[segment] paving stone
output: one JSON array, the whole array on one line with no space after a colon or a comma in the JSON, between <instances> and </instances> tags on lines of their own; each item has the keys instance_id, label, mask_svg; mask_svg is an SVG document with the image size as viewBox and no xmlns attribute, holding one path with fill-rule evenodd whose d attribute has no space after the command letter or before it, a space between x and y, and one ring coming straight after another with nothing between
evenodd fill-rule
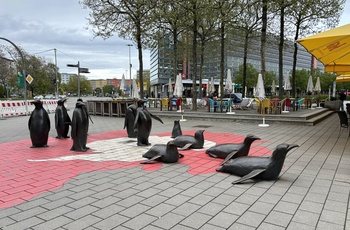
<instances>
[{"instance_id":1,"label":"paving stone","mask_svg":"<svg viewBox=\"0 0 350 230\"><path fill-rule=\"evenodd\" d=\"M282 201L298 204L300 204L303 200L304 197L301 195L296 194L287 192L287 193L284 194L282 198Z\"/></svg>"},{"instance_id":2,"label":"paving stone","mask_svg":"<svg viewBox=\"0 0 350 230\"><path fill-rule=\"evenodd\" d=\"M276 211L277 211L289 214L294 214L297 210L299 206L298 204L294 203L292 203L284 201L279 201L281 202L278 202L274 209Z\"/></svg>"},{"instance_id":3,"label":"paving stone","mask_svg":"<svg viewBox=\"0 0 350 230\"><path fill-rule=\"evenodd\" d=\"M179 194L165 201L166 204L169 204L175 206L179 206L184 203L188 201L190 199L192 199L190 197Z\"/></svg>"},{"instance_id":4,"label":"paving stone","mask_svg":"<svg viewBox=\"0 0 350 230\"><path fill-rule=\"evenodd\" d=\"M127 221L128 222L123 223L123 226L133 229L143 229L141 228L145 227L157 219L156 217L146 214L142 214L138 216Z\"/></svg>"},{"instance_id":5,"label":"paving stone","mask_svg":"<svg viewBox=\"0 0 350 230\"><path fill-rule=\"evenodd\" d=\"M76 220L70 223L63 226L64 228L71 229L84 229L88 227L93 225L98 222L102 220L101 219L92 215L88 215Z\"/></svg>"},{"instance_id":6,"label":"paving stone","mask_svg":"<svg viewBox=\"0 0 350 230\"><path fill-rule=\"evenodd\" d=\"M126 208L136 204L137 203L142 201L146 199L145 198L137 196L132 196L115 203L121 206L126 207Z\"/></svg>"},{"instance_id":7,"label":"paving stone","mask_svg":"<svg viewBox=\"0 0 350 230\"><path fill-rule=\"evenodd\" d=\"M135 204L135 205L128 208L118 213L126 217L133 218L150 209L150 207L142 204Z\"/></svg>"},{"instance_id":8,"label":"paving stone","mask_svg":"<svg viewBox=\"0 0 350 230\"><path fill-rule=\"evenodd\" d=\"M178 207L173 210L172 211L172 212L186 217L187 216L191 215L194 212L198 210L201 206L199 205L194 204L186 202L187 203L184 203Z\"/></svg>"},{"instance_id":9,"label":"paving stone","mask_svg":"<svg viewBox=\"0 0 350 230\"><path fill-rule=\"evenodd\" d=\"M225 190L220 188L214 187L212 187L202 192L203 195L207 195L212 196L215 198L219 195L223 193Z\"/></svg>"},{"instance_id":10,"label":"paving stone","mask_svg":"<svg viewBox=\"0 0 350 230\"><path fill-rule=\"evenodd\" d=\"M72 222L72 220L64 216L57 216L57 217L44 222L44 223L37 225L33 228L36 230L40 230L55 229L61 226L68 224L68 223Z\"/></svg>"},{"instance_id":11,"label":"paving stone","mask_svg":"<svg viewBox=\"0 0 350 230\"><path fill-rule=\"evenodd\" d=\"M310 201L304 200L301 204L299 208L301 210L302 210L315 213L317 214L321 214L323 208L323 204L321 203Z\"/></svg>"},{"instance_id":12,"label":"paving stone","mask_svg":"<svg viewBox=\"0 0 350 230\"><path fill-rule=\"evenodd\" d=\"M263 214L267 215L274 207L274 205L272 204L267 203L258 201L256 202L252 205L250 207L248 210L254 212Z\"/></svg>"},{"instance_id":13,"label":"paving stone","mask_svg":"<svg viewBox=\"0 0 350 230\"><path fill-rule=\"evenodd\" d=\"M222 211L213 217L208 223L216 226L221 227L226 229L234 223L239 217L238 215L230 214L232 213L227 213Z\"/></svg>"},{"instance_id":14,"label":"paving stone","mask_svg":"<svg viewBox=\"0 0 350 230\"><path fill-rule=\"evenodd\" d=\"M180 223L183 225L197 229L198 229L206 223L211 217L211 216L199 213L193 213L193 214L189 216Z\"/></svg>"},{"instance_id":15,"label":"paving stone","mask_svg":"<svg viewBox=\"0 0 350 230\"><path fill-rule=\"evenodd\" d=\"M250 205L254 204L259 198L259 196L250 194L246 194L246 193L241 195L234 201L237 202Z\"/></svg>"},{"instance_id":16,"label":"paving stone","mask_svg":"<svg viewBox=\"0 0 350 230\"><path fill-rule=\"evenodd\" d=\"M139 190L132 188L126 188L126 189L120 192L114 194L113 196L117 197L121 199L124 199L136 194L140 192Z\"/></svg>"},{"instance_id":17,"label":"paving stone","mask_svg":"<svg viewBox=\"0 0 350 230\"><path fill-rule=\"evenodd\" d=\"M183 190L178 188L172 187L173 188L169 188L165 190L163 190L163 191L158 194L165 197L173 197L178 194L182 192L183 192Z\"/></svg>"},{"instance_id":18,"label":"paving stone","mask_svg":"<svg viewBox=\"0 0 350 230\"><path fill-rule=\"evenodd\" d=\"M317 230L331 230L329 229L336 230L342 230L347 229L342 225L337 224L321 221L319 221L317 226Z\"/></svg>"},{"instance_id":19,"label":"paving stone","mask_svg":"<svg viewBox=\"0 0 350 230\"><path fill-rule=\"evenodd\" d=\"M29 218L15 223L7 226L3 229L6 230L14 230L25 229L29 229L35 226L44 222L44 221L34 216Z\"/></svg>"},{"instance_id":20,"label":"paving stone","mask_svg":"<svg viewBox=\"0 0 350 230\"><path fill-rule=\"evenodd\" d=\"M232 203L237 197L235 196L233 196L225 194L220 194L222 195L219 195L212 200L212 202L225 205Z\"/></svg>"},{"instance_id":21,"label":"paving stone","mask_svg":"<svg viewBox=\"0 0 350 230\"><path fill-rule=\"evenodd\" d=\"M144 198L149 198L161 192L162 190L157 189L153 188L150 188L146 189L138 193L137 192L137 196L146 197Z\"/></svg>"},{"instance_id":22,"label":"paving stone","mask_svg":"<svg viewBox=\"0 0 350 230\"><path fill-rule=\"evenodd\" d=\"M265 216L265 215L253 212L247 211L237 219L237 222L240 223L257 228L262 222L264 220Z\"/></svg>"},{"instance_id":23,"label":"paving stone","mask_svg":"<svg viewBox=\"0 0 350 230\"><path fill-rule=\"evenodd\" d=\"M66 212L64 215L69 218L73 220L77 220L85 216L91 215L89 214L95 212L100 209L91 205L87 205L85 206L84 206L69 212Z\"/></svg>"},{"instance_id":24,"label":"paving stone","mask_svg":"<svg viewBox=\"0 0 350 230\"><path fill-rule=\"evenodd\" d=\"M47 211L48 210L39 206L28 210L20 212L21 213L16 213L10 216L10 218L14 219L16 221L21 221L34 216L38 215Z\"/></svg>"},{"instance_id":25,"label":"paving stone","mask_svg":"<svg viewBox=\"0 0 350 230\"><path fill-rule=\"evenodd\" d=\"M267 203L274 204L274 205L277 204L282 197L283 196L279 195L266 193L260 197L259 200L259 201Z\"/></svg>"},{"instance_id":26,"label":"paving stone","mask_svg":"<svg viewBox=\"0 0 350 230\"><path fill-rule=\"evenodd\" d=\"M6 226L14 224L15 222L14 220L8 217L3 217L5 218L0 218L0 229L4 229Z\"/></svg>"},{"instance_id":27,"label":"paving stone","mask_svg":"<svg viewBox=\"0 0 350 230\"><path fill-rule=\"evenodd\" d=\"M144 204L150 207L152 207L156 206L161 203L169 199L167 197L156 194L149 197L150 198L145 199L139 203Z\"/></svg>"},{"instance_id":28,"label":"paving stone","mask_svg":"<svg viewBox=\"0 0 350 230\"><path fill-rule=\"evenodd\" d=\"M225 228L220 227L209 224L206 224L202 226L199 230L225 230Z\"/></svg>"},{"instance_id":29,"label":"paving stone","mask_svg":"<svg viewBox=\"0 0 350 230\"><path fill-rule=\"evenodd\" d=\"M333 223L335 224L344 223L346 218L346 214L343 212L338 212L324 209L321 214L320 220L323 221Z\"/></svg>"},{"instance_id":30,"label":"paving stone","mask_svg":"<svg viewBox=\"0 0 350 230\"><path fill-rule=\"evenodd\" d=\"M108 197L106 197L102 199L100 199L90 204L92 205L99 208L103 208L112 204L117 203L122 200L122 199L112 196Z\"/></svg>"},{"instance_id":31,"label":"paving stone","mask_svg":"<svg viewBox=\"0 0 350 230\"><path fill-rule=\"evenodd\" d=\"M326 200L326 201L324 205L324 209L332 211L340 212L345 213L347 212L347 207L348 209L347 203L335 201L330 200Z\"/></svg>"},{"instance_id":32,"label":"paving stone","mask_svg":"<svg viewBox=\"0 0 350 230\"><path fill-rule=\"evenodd\" d=\"M51 210L61 206L67 205L73 203L71 202L75 202L76 201L72 199L67 197L62 197L64 198L60 198L51 202L41 205L41 207L42 207L46 209Z\"/></svg>"},{"instance_id":33,"label":"paving stone","mask_svg":"<svg viewBox=\"0 0 350 230\"><path fill-rule=\"evenodd\" d=\"M230 230L255 230L256 228L249 226L239 223L235 223L229 228L227 229Z\"/></svg>"},{"instance_id":34,"label":"paving stone","mask_svg":"<svg viewBox=\"0 0 350 230\"><path fill-rule=\"evenodd\" d=\"M104 219L115 214L120 212L126 209L127 208L114 204L111 205L106 207L105 207L102 209L100 209L92 213L92 215L96 216L102 219Z\"/></svg>"},{"instance_id":35,"label":"paving stone","mask_svg":"<svg viewBox=\"0 0 350 230\"><path fill-rule=\"evenodd\" d=\"M6 217L13 215L17 213L21 212L23 211L15 207L9 207L11 208L1 209L0 210L0 219Z\"/></svg>"},{"instance_id":36,"label":"paving stone","mask_svg":"<svg viewBox=\"0 0 350 230\"><path fill-rule=\"evenodd\" d=\"M316 226L312 226L302 223L292 221L288 227L287 226L287 230L316 230Z\"/></svg>"},{"instance_id":37,"label":"paving stone","mask_svg":"<svg viewBox=\"0 0 350 230\"><path fill-rule=\"evenodd\" d=\"M126 217L118 214L112 213L111 213L112 215L106 218L104 218L100 221L94 224L93 226L100 230L107 229L117 229L117 227L126 229L128 229L121 226L120 225L124 223L130 219Z\"/></svg>"},{"instance_id":38,"label":"paving stone","mask_svg":"<svg viewBox=\"0 0 350 230\"><path fill-rule=\"evenodd\" d=\"M181 195L184 195L190 197L194 197L203 192L204 190L204 189L192 187L191 187L187 189L182 192Z\"/></svg>"},{"instance_id":39,"label":"paving stone","mask_svg":"<svg viewBox=\"0 0 350 230\"><path fill-rule=\"evenodd\" d=\"M314 202L324 203L327 197L326 195L322 194L313 193L309 193L305 196L305 200L306 200Z\"/></svg>"},{"instance_id":40,"label":"paving stone","mask_svg":"<svg viewBox=\"0 0 350 230\"><path fill-rule=\"evenodd\" d=\"M263 222L257 229L258 230L284 230L287 228L279 226L268 223Z\"/></svg>"},{"instance_id":41,"label":"paving stone","mask_svg":"<svg viewBox=\"0 0 350 230\"><path fill-rule=\"evenodd\" d=\"M211 202L210 202L206 204L199 209L198 212L212 216L214 216L223 210L225 206L223 205Z\"/></svg>"},{"instance_id":42,"label":"paving stone","mask_svg":"<svg viewBox=\"0 0 350 230\"><path fill-rule=\"evenodd\" d=\"M315 214L317 213L312 213L300 210L298 210L294 216L293 215L292 221L300 223L311 226L312 227L316 227L317 222L320 216L321 215Z\"/></svg>"},{"instance_id":43,"label":"paving stone","mask_svg":"<svg viewBox=\"0 0 350 230\"><path fill-rule=\"evenodd\" d=\"M212 196L211 196L200 194L196 196L189 200L188 202L200 205L204 205L214 199L213 198Z\"/></svg>"},{"instance_id":44,"label":"paving stone","mask_svg":"<svg viewBox=\"0 0 350 230\"><path fill-rule=\"evenodd\" d=\"M269 224L277 225L283 227L287 227L293 216L292 214L283 213L276 211L271 211L273 212L269 213L264 222L271 223Z\"/></svg>"},{"instance_id":45,"label":"paving stone","mask_svg":"<svg viewBox=\"0 0 350 230\"><path fill-rule=\"evenodd\" d=\"M154 225L163 229L169 229L173 227L185 218L184 216L174 213L168 213L161 217L157 220L152 223L152 225Z\"/></svg>"},{"instance_id":46,"label":"paving stone","mask_svg":"<svg viewBox=\"0 0 350 230\"><path fill-rule=\"evenodd\" d=\"M146 212L146 213L154 216L158 218L164 215L172 210L176 208L175 206L163 203L160 204L154 207L147 211Z\"/></svg>"},{"instance_id":47,"label":"paving stone","mask_svg":"<svg viewBox=\"0 0 350 230\"><path fill-rule=\"evenodd\" d=\"M44 212L36 216L47 221L48 220L55 218L70 212L74 210L73 209L69 207L65 206L60 206L60 207Z\"/></svg>"},{"instance_id":48,"label":"paving stone","mask_svg":"<svg viewBox=\"0 0 350 230\"><path fill-rule=\"evenodd\" d=\"M226 207L223 211L226 212L233 214L241 216L239 215L241 215L250 207L249 205L236 202L234 202L232 203Z\"/></svg>"}]
</instances>

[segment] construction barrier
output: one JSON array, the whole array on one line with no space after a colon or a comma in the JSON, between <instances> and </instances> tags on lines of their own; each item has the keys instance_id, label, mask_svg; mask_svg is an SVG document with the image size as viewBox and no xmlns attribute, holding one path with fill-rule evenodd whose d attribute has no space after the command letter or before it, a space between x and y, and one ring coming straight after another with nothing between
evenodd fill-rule
<instances>
[{"instance_id":1,"label":"construction barrier","mask_svg":"<svg viewBox=\"0 0 350 230\"><path fill-rule=\"evenodd\" d=\"M29 115L34 110L35 106L30 103L32 101L27 101L27 107L25 101L0 101L0 118L3 118L16 116ZM43 108L49 113L54 113L56 109L57 105L57 100L42 100Z\"/></svg>"}]
</instances>

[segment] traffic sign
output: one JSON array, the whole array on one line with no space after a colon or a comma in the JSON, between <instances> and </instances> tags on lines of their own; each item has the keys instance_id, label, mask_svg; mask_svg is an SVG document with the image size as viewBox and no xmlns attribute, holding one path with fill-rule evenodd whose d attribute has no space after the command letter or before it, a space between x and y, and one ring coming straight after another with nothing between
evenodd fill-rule
<instances>
[{"instance_id":1,"label":"traffic sign","mask_svg":"<svg viewBox=\"0 0 350 230\"><path fill-rule=\"evenodd\" d=\"M28 74L26 78L26 81L30 84L31 84L33 80L34 80L32 76Z\"/></svg>"}]
</instances>

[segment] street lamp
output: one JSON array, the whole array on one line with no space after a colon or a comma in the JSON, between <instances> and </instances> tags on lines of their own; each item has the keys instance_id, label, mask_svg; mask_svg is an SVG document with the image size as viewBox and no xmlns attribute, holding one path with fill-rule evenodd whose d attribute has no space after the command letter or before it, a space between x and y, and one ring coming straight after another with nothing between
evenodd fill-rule
<instances>
[{"instance_id":1,"label":"street lamp","mask_svg":"<svg viewBox=\"0 0 350 230\"><path fill-rule=\"evenodd\" d=\"M131 66L132 68L131 59L131 55L130 50L131 46L134 46L131 44L127 44L127 45L129 48L129 68L130 72L129 70L130 74L129 72L130 76L130 95L131 97L132 90L131 75Z\"/></svg>"},{"instance_id":2,"label":"street lamp","mask_svg":"<svg viewBox=\"0 0 350 230\"><path fill-rule=\"evenodd\" d=\"M90 73L88 68L80 68L80 63L78 60L78 64L67 64L67 67L74 67L78 68L78 98L80 98L80 73Z\"/></svg>"}]
</instances>

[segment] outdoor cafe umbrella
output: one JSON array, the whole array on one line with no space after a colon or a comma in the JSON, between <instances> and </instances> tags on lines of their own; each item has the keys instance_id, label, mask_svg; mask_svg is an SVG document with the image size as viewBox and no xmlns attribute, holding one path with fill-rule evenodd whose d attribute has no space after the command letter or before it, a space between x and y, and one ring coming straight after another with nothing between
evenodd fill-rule
<instances>
[{"instance_id":1,"label":"outdoor cafe umbrella","mask_svg":"<svg viewBox=\"0 0 350 230\"><path fill-rule=\"evenodd\" d=\"M124 96L125 92L124 94L125 86L125 77L123 73L122 78L120 86L120 89L123 96Z\"/></svg>"},{"instance_id":2,"label":"outdoor cafe umbrella","mask_svg":"<svg viewBox=\"0 0 350 230\"><path fill-rule=\"evenodd\" d=\"M132 84L132 97L135 98L139 98L139 94L138 89L136 82L136 81L137 80L133 79Z\"/></svg>"},{"instance_id":3,"label":"outdoor cafe umbrella","mask_svg":"<svg viewBox=\"0 0 350 230\"><path fill-rule=\"evenodd\" d=\"M171 78L169 78L169 84L168 88L169 98L170 96L173 92L172 83Z\"/></svg>"},{"instance_id":4,"label":"outdoor cafe umbrella","mask_svg":"<svg viewBox=\"0 0 350 230\"><path fill-rule=\"evenodd\" d=\"M313 80L312 81L312 76L310 75L308 80L307 89L307 93L312 93L314 89Z\"/></svg>"},{"instance_id":5,"label":"outdoor cafe umbrella","mask_svg":"<svg viewBox=\"0 0 350 230\"><path fill-rule=\"evenodd\" d=\"M336 82L350 82L350 73L346 74L342 74L337 76L336 78Z\"/></svg>"},{"instance_id":6,"label":"outdoor cafe umbrella","mask_svg":"<svg viewBox=\"0 0 350 230\"><path fill-rule=\"evenodd\" d=\"M213 94L215 91L215 89L214 80L212 76L211 79L209 87L209 94Z\"/></svg>"},{"instance_id":7,"label":"outdoor cafe umbrella","mask_svg":"<svg viewBox=\"0 0 350 230\"><path fill-rule=\"evenodd\" d=\"M182 111L182 97L184 88L183 86L181 74L178 74L176 78L176 80L174 90L174 94L178 99L179 101L180 99L179 111Z\"/></svg>"},{"instance_id":8,"label":"outdoor cafe umbrella","mask_svg":"<svg viewBox=\"0 0 350 230\"><path fill-rule=\"evenodd\" d=\"M227 71L227 76L225 85L225 89L230 96L230 105L228 105L230 109L230 111L226 113L228 114L234 114L236 113L232 112L231 99L231 93L233 92L232 79L231 75L231 71L229 68Z\"/></svg>"},{"instance_id":9,"label":"outdoor cafe umbrella","mask_svg":"<svg viewBox=\"0 0 350 230\"><path fill-rule=\"evenodd\" d=\"M310 53L317 59L324 64L325 72L333 72L350 71L350 24L348 24L326 31L304 38L297 40L297 42L304 46L309 53Z\"/></svg>"},{"instance_id":10,"label":"outdoor cafe umbrella","mask_svg":"<svg viewBox=\"0 0 350 230\"><path fill-rule=\"evenodd\" d=\"M255 88L255 92L254 96L260 101L260 111L262 114L262 108L263 108L262 104L264 99L265 99L265 93L264 84L262 76L262 74L259 74L257 84ZM265 123L265 117L263 117L263 124L259 124L260 127L266 127L270 125L266 124Z\"/></svg>"},{"instance_id":11,"label":"outdoor cafe umbrella","mask_svg":"<svg viewBox=\"0 0 350 230\"><path fill-rule=\"evenodd\" d=\"M276 88L275 84L275 80L273 80L271 89L271 93L274 94L275 94L276 90L275 88Z\"/></svg>"}]
</instances>

